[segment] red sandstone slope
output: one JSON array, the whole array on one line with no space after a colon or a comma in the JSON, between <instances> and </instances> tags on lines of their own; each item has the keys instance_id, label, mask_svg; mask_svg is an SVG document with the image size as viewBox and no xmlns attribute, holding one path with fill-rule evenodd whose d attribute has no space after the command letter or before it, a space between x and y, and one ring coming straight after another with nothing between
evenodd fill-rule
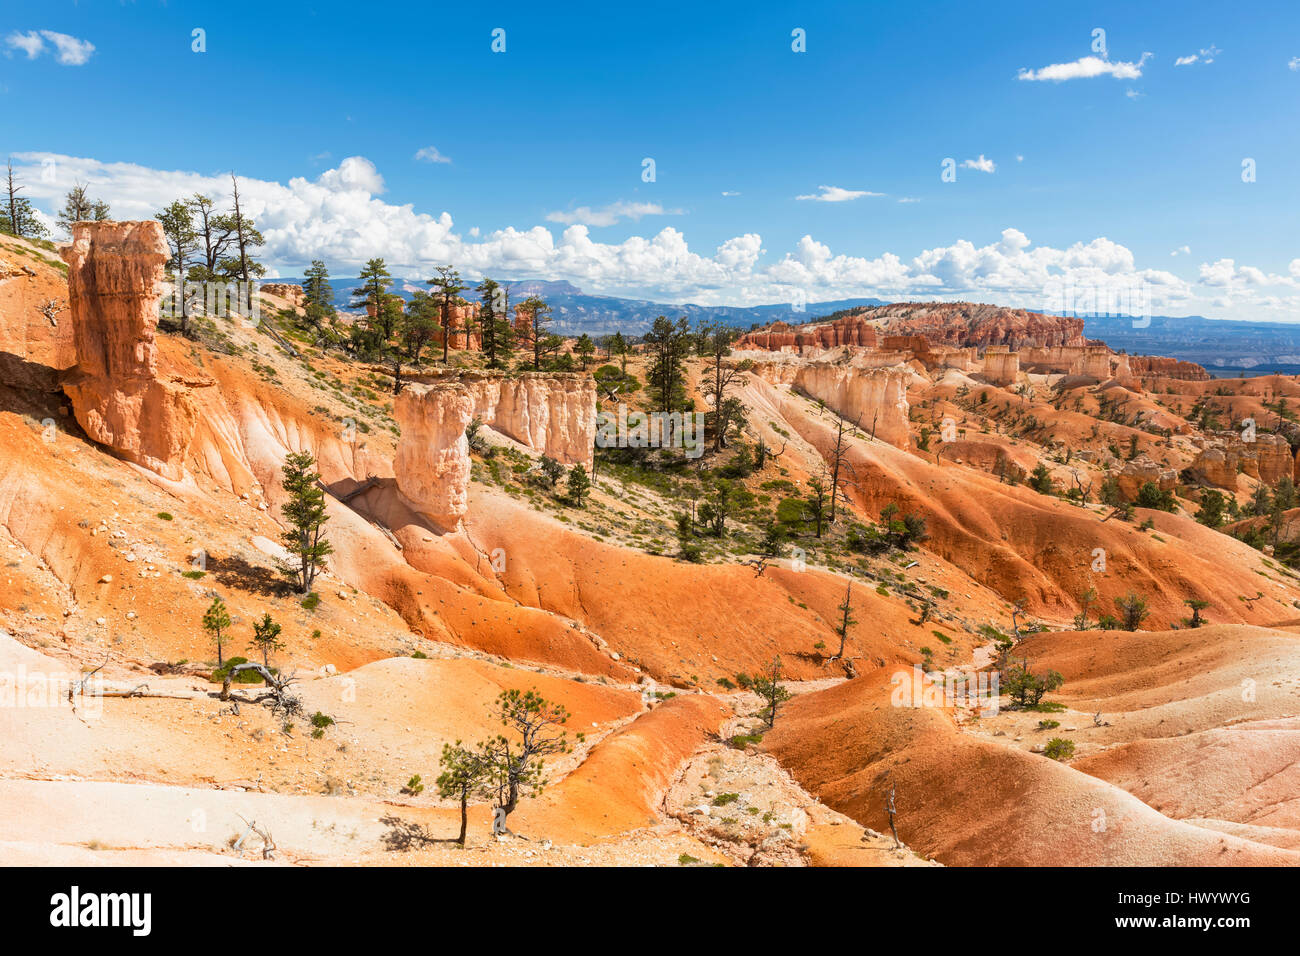
<instances>
[{"instance_id":1,"label":"red sandstone slope","mask_svg":"<svg viewBox=\"0 0 1300 956\"><path fill-rule=\"evenodd\" d=\"M884 677L861 678L795 699L763 745L792 771L801 784L836 809L875 829L887 829L884 801L890 784L895 788L899 835L908 845L949 865L1163 865L1297 865L1300 854L1171 820L1124 791L1045 757L976 738L959 730L949 713L934 709L891 706L889 680Z\"/></svg>"}]
</instances>

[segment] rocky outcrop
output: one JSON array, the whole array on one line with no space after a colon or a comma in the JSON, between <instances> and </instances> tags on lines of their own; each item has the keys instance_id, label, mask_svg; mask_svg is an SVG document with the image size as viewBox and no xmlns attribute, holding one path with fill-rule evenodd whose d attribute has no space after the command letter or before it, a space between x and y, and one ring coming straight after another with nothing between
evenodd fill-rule
<instances>
[{"instance_id":1,"label":"rocky outcrop","mask_svg":"<svg viewBox=\"0 0 1300 956\"><path fill-rule=\"evenodd\" d=\"M1187 381L1209 381L1211 377L1204 367L1197 364L1166 357L1146 356L1129 356L1128 365L1131 374L1138 376L1152 376Z\"/></svg>"},{"instance_id":2,"label":"rocky outcrop","mask_svg":"<svg viewBox=\"0 0 1300 956\"><path fill-rule=\"evenodd\" d=\"M71 401L75 417L88 436L123 457L174 481L184 477L184 463L197 423L197 407L191 391L214 383L170 360L161 360L155 337L166 260L170 254L160 222L85 222L73 224L72 243L61 252L69 267L68 286L76 365L64 373L61 385Z\"/></svg>"},{"instance_id":3,"label":"rocky outcrop","mask_svg":"<svg viewBox=\"0 0 1300 956\"><path fill-rule=\"evenodd\" d=\"M735 343L736 349L757 349L775 351L789 350L796 351L805 348L832 348L846 345L873 348L877 346L877 335L875 329L861 316L852 315L839 318L831 322L815 323L795 326L782 322L776 322L764 329L744 334Z\"/></svg>"},{"instance_id":4,"label":"rocky outcrop","mask_svg":"<svg viewBox=\"0 0 1300 956\"><path fill-rule=\"evenodd\" d=\"M0 383L17 388L53 392L59 392L59 373L75 363L72 326L69 320L66 285L61 275L42 259L33 259L31 266L16 258L12 259L0 258Z\"/></svg>"},{"instance_id":5,"label":"rocky outcrop","mask_svg":"<svg viewBox=\"0 0 1300 956\"><path fill-rule=\"evenodd\" d=\"M983 375L985 379L992 384L1002 386L1013 385L1019 377L1019 353L1000 346L991 346L985 351Z\"/></svg>"},{"instance_id":6,"label":"rocky outcrop","mask_svg":"<svg viewBox=\"0 0 1300 956\"><path fill-rule=\"evenodd\" d=\"M1236 490L1238 474L1244 474L1270 486L1275 485L1283 476L1292 477L1295 473L1295 458L1286 439L1280 435L1269 433L1256 433L1254 441L1243 441L1241 436L1234 432L1217 434L1214 440L1199 453L1187 470L1194 479L1216 487Z\"/></svg>"},{"instance_id":7,"label":"rocky outcrop","mask_svg":"<svg viewBox=\"0 0 1300 956\"><path fill-rule=\"evenodd\" d=\"M1141 455L1127 462L1116 477L1120 492L1127 502L1135 501L1142 486L1150 482L1162 491L1170 491L1175 488L1177 481L1177 472L1171 469L1163 468L1148 456Z\"/></svg>"},{"instance_id":8,"label":"rocky outcrop","mask_svg":"<svg viewBox=\"0 0 1300 956\"><path fill-rule=\"evenodd\" d=\"M454 383L466 387L474 402L473 414L494 430L564 464L583 464L589 471L593 463L596 422L596 390L594 378L578 373L528 372L508 375L504 373L475 370L451 370L420 377L420 381L441 384Z\"/></svg>"},{"instance_id":9,"label":"rocky outcrop","mask_svg":"<svg viewBox=\"0 0 1300 956\"><path fill-rule=\"evenodd\" d=\"M450 306L449 315L449 347L453 349L482 350L481 334L477 329L477 306L467 303L462 303ZM443 331L439 323L433 334L431 342L434 347L441 349L443 344ZM441 322L441 312L435 312L435 321Z\"/></svg>"},{"instance_id":10,"label":"rocky outcrop","mask_svg":"<svg viewBox=\"0 0 1300 956\"><path fill-rule=\"evenodd\" d=\"M933 345L944 344L958 347L999 345L1014 349L1033 347L1080 346L1088 344L1083 336L1084 320L983 304L933 302L929 303L898 303L867 309L859 314L866 319L876 321L885 332L895 335L924 335Z\"/></svg>"},{"instance_id":11,"label":"rocky outcrop","mask_svg":"<svg viewBox=\"0 0 1300 956\"><path fill-rule=\"evenodd\" d=\"M863 369L838 364L815 362L799 367L793 377L793 385L799 391L822 402L833 411L875 437L899 448L910 447L908 388L910 373L901 368Z\"/></svg>"},{"instance_id":12,"label":"rocky outcrop","mask_svg":"<svg viewBox=\"0 0 1300 956\"><path fill-rule=\"evenodd\" d=\"M471 370L452 370L407 386L397 398L394 410L401 432L394 469L400 491L418 510L444 524L452 524L466 513L471 462L464 430L476 416L494 430L564 464L582 464L589 472L593 465L596 424L596 390L592 377L571 373L528 373L509 375Z\"/></svg>"},{"instance_id":13,"label":"rocky outcrop","mask_svg":"<svg viewBox=\"0 0 1300 956\"><path fill-rule=\"evenodd\" d=\"M259 292L285 299L295 308L301 308L305 301L305 294L301 285L285 283L264 283L258 288Z\"/></svg>"}]
</instances>

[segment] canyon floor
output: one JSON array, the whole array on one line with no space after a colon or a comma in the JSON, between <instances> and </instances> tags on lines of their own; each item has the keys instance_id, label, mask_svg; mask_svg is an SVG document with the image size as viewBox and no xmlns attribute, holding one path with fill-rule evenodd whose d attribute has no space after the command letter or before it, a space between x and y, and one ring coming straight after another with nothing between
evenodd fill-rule
<instances>
[{"instance_id":1,"label":"canyon floor","mask_svg":"<svg viewBox=\"0 0 1300 956\"><path fill-rule=\"evenodd\" d=\"M200 315L189 335L145 329L139 342L75 309L59 250L0 237L0 863L44 865L629 865L700 866L1293 865L1300 863L1300 577L1288 563L1295 510L1283 499L1294 476L1300 382L1286 376L1208 381L1173 365L1105 354L1101 375L1069 367L1092 356L1062 318L898 308L795 341L780 329L725 356L742 421L720 450L596 449L591 494L577 502L539 476L537 441L556 442L557 406L541 439L501 401L472 444L462 442L469 406L426 446L468 474L459 514L432 517L397 462L403 440L391 371L313 344L292 299L262 294L263 321ZM460 808L435 794L443 746L499 734L493 703L505 690L534 691L567 709L572 750L547 762L545 789L522 800L498 838L488 800L471 803L467 846L455 846ZM248 656L253 623L269 613L282 627L277 673L295 675L304 713L332 718L326 727L275 716L249 684L223 700L215 648L201 621L217 595L232 617L225 654ZM293 451L313 454L325 491L333 553L307 601L283 574L281 465ZM112 380L87 379L88 343L127 360L146 339L171 405L156 419ZM944 679L985 677L1016 665L1063 680L1036 708L1017 706L1009 690L976 704L943 697ZM644 410L652 355L642 347L626 358L598 354L591 368L618 369L622 401ZM769 728L752 681L779 655L790 698ZM128 421L129 438L91 439L74 405L91 397ZM696 354L684 360L686 399L703 411L716 362ZM957 326L949 356L882 338L930 336ZM1023 365L1011 374L978 352L1017 343ZM1144 601L1138 630L1115 626L1130 592ZM814 516L818 483L835 481L835 515ZM1216 527L1196 519L1213 492L1231 512ZM405 374L439 381L441 350ZM899 538L892 515L923 520L925 533ZM689 555L677 533L681 514L699 521ZM453 348L452 366L481 368L479 352ZM763 556L766 529L782 530L782 554ZM727 511L719 535L700 529L723 502ZM426 462L428 484L455 483ZM865 328L880 342L838 341ZM594 411L615 409L602 386ZM1101 503L1108 483L1126 501ZM1238 422L1259 426L1243 446Z\"/></svg>"}]
</instances>

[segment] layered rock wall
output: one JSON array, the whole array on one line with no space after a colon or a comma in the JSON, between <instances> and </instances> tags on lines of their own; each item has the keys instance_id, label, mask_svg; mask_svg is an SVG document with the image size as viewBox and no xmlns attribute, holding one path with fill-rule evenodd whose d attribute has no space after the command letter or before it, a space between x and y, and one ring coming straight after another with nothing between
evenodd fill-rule
<instances>
[{"instance_id":1,"label":"layered rock wall","mask_svg":"<svg viewBox=\"0 0 1300 956\"><path fill-rule=\"evenodd\" d=\"M800 367L794 373L792 383L796 389L813 398L819 400L842 417L883 441L900 448L910 447L908 388L910 373L900 368L866 369L828 363L811 363Z\"/></svg>"},{"instance_id":2,"label":"layered rock wall","mask_svg":"<svg viewBox=\"0 0 1300 956\"><path fill-rule=\"evenodd\" d=\"M764 329L742 335L736 342L736 349L758 349L774 351L795 351L805 348L832 348L846 345L873 348L877 347L877 334L874 328L860 316L853 315L842 317L831 322L795 326L782 322L777 322Z\"/></svg>"},{"instance_id":3,"label":"layered rock wall","mask_svg":"<svg viewBox=\"0 0 1300 956\"><path fill-rule=\"evenodd\" d=\"M431 381L406 386L395 403L395 413L401 432L394 469L400 491L422 512L447 525L466 514L471 463L465 429L476 416L491 428L566 465L581 464L590 472L593 464L596 423L596 392L593 378L573 373L526 373L514 376L463 369L433 377Z\"/></svg>"}]
</instances>

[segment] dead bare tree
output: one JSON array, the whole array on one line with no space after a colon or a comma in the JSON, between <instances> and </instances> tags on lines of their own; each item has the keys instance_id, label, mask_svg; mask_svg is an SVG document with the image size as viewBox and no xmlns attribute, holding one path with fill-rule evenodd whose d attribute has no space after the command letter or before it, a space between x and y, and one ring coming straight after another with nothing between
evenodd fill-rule
<instances>
[{"instance_id":1,"label":"dead bare tree","mask_svg":"<svg viewBox=\"0 0 1300 956\"><path fill-rule=\"evenodd\" d=\"M57 317L61 312L66 311L64 305L57 299L50 299L39 307L39 311L50 323L52 327L58 327Z\"/></svg>"},{"instance_id":2,"label":"dead bare tree","mask_svg":"<svg viewBox=\"0 0 1300 956\"><path fill-rule=\"evenodd\" d=\"M262 841L262 860L273 860L277 848L269 828L257 826L256 821L250 821L240 815L240 819L244 821L247 827L245 831L233 845L232 849L238 853L242 853L244 843L251 834L256 834Z\"/></svg>"},{"instance_id":3,"label":"dead bare tree","mask_svg":"<svg viewBox=\"0 0 1300 956\"><path fill-rule=\"evenodd\" d=\"M902 845L897 832L896 825L896 787L892 779L889 782L889 788L886 800L886 812L888 815L890 827L896 849L900 849Z\"/></svg>"}]
</instances>

